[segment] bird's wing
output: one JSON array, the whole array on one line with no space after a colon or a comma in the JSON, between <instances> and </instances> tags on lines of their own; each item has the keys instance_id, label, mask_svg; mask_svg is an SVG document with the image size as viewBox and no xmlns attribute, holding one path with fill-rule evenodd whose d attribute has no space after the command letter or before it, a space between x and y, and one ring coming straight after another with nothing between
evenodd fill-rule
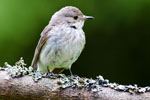
<instances>
[{"instance_id":1,"label":"bird's wing","mask_svg":"<svg viewBox=\"0 0 150 100\"><path fill-rule=\"evenodd\" d=\"M46 26L44 30L42 31L40 39L36 48L32 62L31 66L34 68L35 68L35 64L36 64L39 57L40 52L43 46L50 36L51 35L46 34L52 29L52 26L48 26L50 25Z\"/></svg>"}]
</instances>

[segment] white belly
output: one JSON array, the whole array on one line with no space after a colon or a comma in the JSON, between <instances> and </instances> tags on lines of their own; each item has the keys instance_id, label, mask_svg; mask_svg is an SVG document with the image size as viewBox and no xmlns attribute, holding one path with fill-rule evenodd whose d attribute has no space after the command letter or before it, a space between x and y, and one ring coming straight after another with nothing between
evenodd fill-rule
<instances>
[{"instance_id":1,"label":"white belly","mask_svg":"<svg viewBox=\"0 0 150 100\"><path fill-rule=\"evenodd\" d=\"M40 59L39 59L42 66L41 65L42 69L44 67L46 68L48 66L51 68L49 69L58 68L66 68L66 69L70 67L77 59L81 53L83 48L85 44L85 36L83 31L80 27L80 29L74 29L69 27L67 28L63 28L51 30L52 31L48 33L52 35L51 36L47 41L45 45L44 45L40 54Z\"/></svg>"}]
</instances>

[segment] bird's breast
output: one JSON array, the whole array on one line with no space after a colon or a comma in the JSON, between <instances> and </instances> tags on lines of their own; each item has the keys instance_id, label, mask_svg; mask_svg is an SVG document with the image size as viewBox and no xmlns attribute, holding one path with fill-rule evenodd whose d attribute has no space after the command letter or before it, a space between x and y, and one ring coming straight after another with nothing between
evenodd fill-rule
<instances>
[{"instance_id":1,"label":"bird's breast","mask_svg":"<svg viewBox=\"0 0 150 100\"><path fill-rule=\"evenodd\" d=\"M85 36L83 30L81 28L77 29L75 29L68 27L58 27L54 29L49 32L50 36L50 37L47 41L42 50L42 53L40 58L44 61L43 62L47 64L48 62L48 64L57 63L58 65L62 64L61 65L68 63L68 64L71 63L67 61L72 60L72 62L76 60L80 54L85 44Z\"/></svg>"}]
</instances>

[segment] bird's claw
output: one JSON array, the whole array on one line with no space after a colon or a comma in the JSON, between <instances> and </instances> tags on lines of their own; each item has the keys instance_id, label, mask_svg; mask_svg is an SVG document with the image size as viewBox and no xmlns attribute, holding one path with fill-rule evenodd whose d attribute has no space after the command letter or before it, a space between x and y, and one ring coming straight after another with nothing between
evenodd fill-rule
<instances>
[{"instance_id":1,"label":"bird's claw","mask_svg":"<svg viewBox=\"0 0 150 100\"><path fill-rule=\"evenodd\" d=\"M44 76L47 77L53 76L54 74L52 71L51 73L48 67L47 66L47 70Z\"/></svg>"}]
</instances>

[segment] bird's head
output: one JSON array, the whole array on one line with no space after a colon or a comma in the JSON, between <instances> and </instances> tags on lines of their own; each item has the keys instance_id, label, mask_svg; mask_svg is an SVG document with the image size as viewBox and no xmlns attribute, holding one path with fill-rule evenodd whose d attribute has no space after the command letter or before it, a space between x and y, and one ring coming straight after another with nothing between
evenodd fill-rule
<instances>
[{"instance_id":1,"label":"bird's head","mask_svg":"<svg viewBox=\"0 0 150 100\"><path fill-rule=\"evenodd\" d=\"M56 12L52 17L50 23L55 26L56 25L64 24L73 25L77 25L77 27L82 27L84 25L84 21L88 19L92 19L95 17L89 16L85 16L78 8L70 6L66 6L68 7L65 7Z\"/></svg>"}]
</instances>

